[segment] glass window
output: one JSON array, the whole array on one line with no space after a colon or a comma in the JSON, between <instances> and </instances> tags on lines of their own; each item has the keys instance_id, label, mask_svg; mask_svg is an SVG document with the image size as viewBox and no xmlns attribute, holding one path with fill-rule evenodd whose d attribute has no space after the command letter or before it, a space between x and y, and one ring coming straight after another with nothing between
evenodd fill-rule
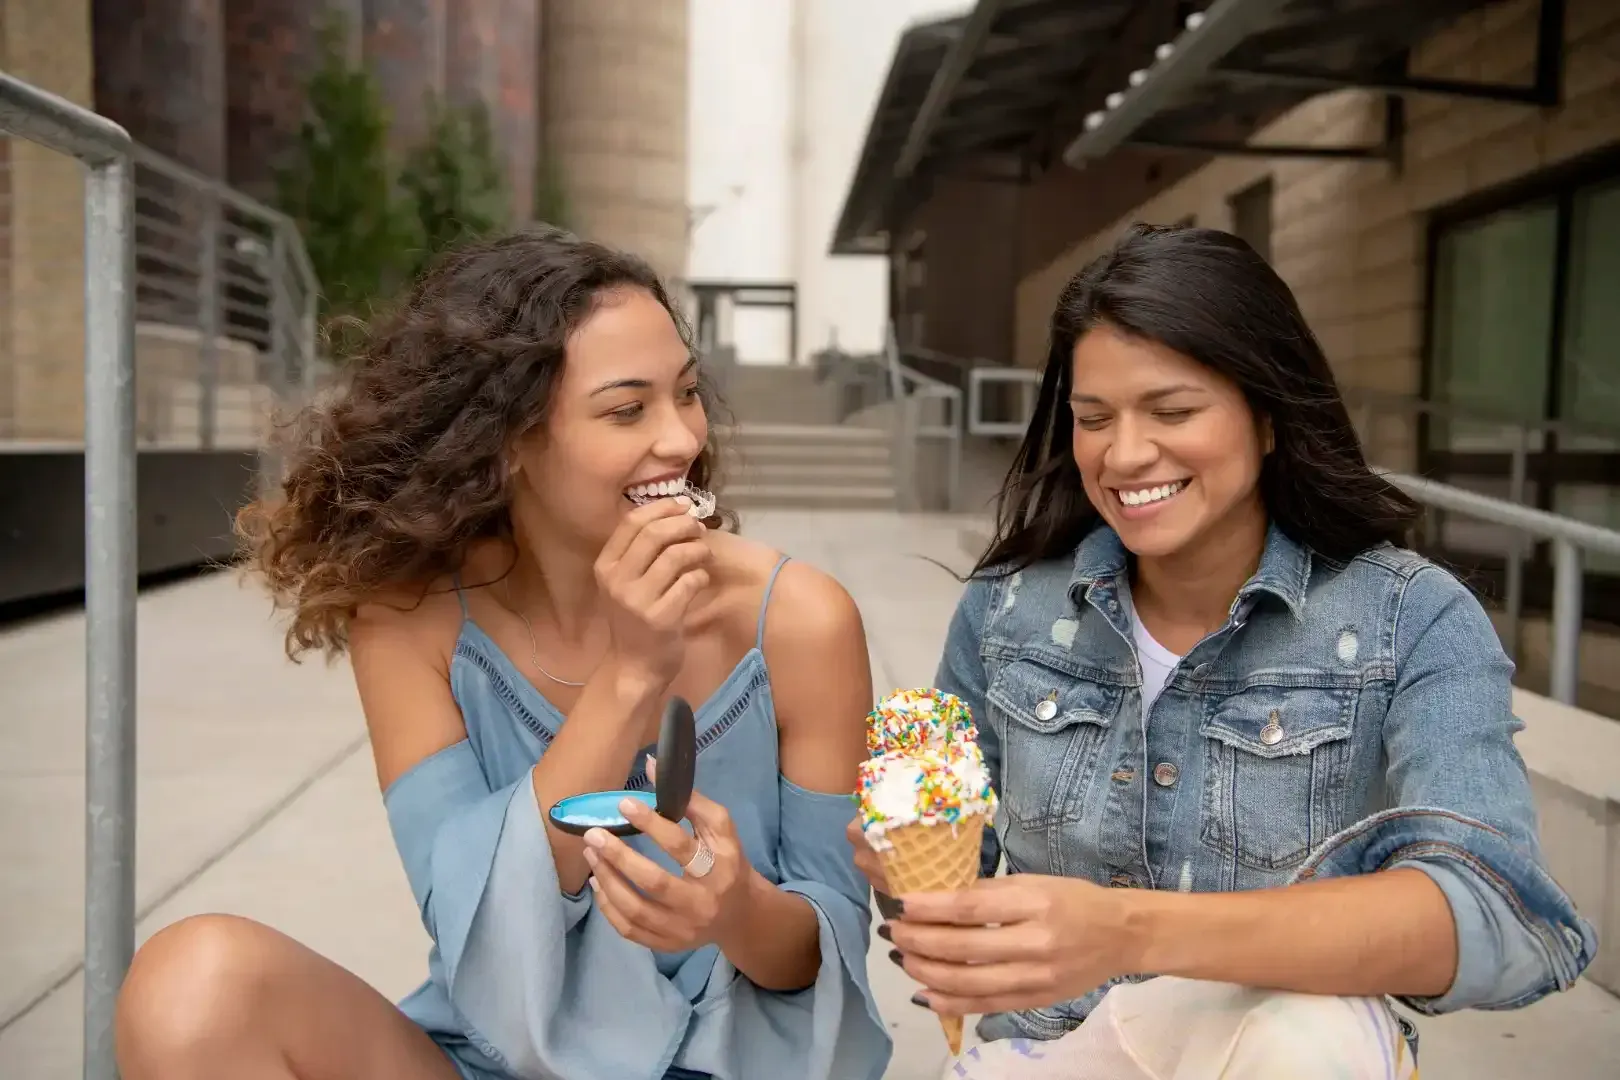
<instances>
[{"instance_id":1,"label":"glass window","mask_svg":"<svg viewBox=\"0 0 1620 1080\"><path fill-rule=\"evenodd\" d=\"M1561 419L1608 428L1620 428L1620 180L1577 192L1572 199L1569 263L1559 389ZM1616 441L1581 439L1565 442L1564 449L1616 450Z\"/></svg>"},{"instance_id":2,"label":"glass window","mask_svg":"<svg viewBox=\"0 0 1620 1080\"><path fill-rule=\"evenodd\" d=\"M1269 261L1271 257L1273 194L1273 181L1268 177L1232 195L1229 201L1234 233L1243 239L1263 258Z\"/></svg>"},{"instance_id":3,"label":"glass window","mask_svg":"<svg viewBox=\"0 0 1620 1080\"><path fill-rule=\"evenodd\" d=\"M1440 237L1436 251L1431 394L1434 400L1486 415L1533 422L1544 419L1548 390L1557 252L1557 203L1549 202L1505 211L1450 229ZM1510 438L1499 426L1435 423L1435 447L1457 451L1506 449Z\"/></svg>"}]
</instances>

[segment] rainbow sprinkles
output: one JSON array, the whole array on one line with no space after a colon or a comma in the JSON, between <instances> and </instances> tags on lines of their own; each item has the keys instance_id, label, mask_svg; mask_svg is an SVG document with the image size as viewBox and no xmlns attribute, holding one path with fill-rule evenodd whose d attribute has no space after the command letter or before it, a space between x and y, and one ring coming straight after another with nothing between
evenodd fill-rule
<instances>
[{"instance_id":1,"label":"rainbow sprinkles","mask_svg":"<svg viewBox=\"0 0 1620 1080\"><path fill-rule=\"evenodd\" d=\"M977 733L969 708L955 695L936 689L900 689L878 702L868 717L867 741L869 753L876 756L895 751L915 752L934 747L976 742Z\"/></svg>"},{"instance_id":2,"label":"rainbow sprinkles","mask_svg":"<svg viewBox=\"0 0 1620 1080\"><path fill-rule=\"evenodd\" d=\"M891 845L884 835L890 830L915 825L953 825L975 816L991 817L997 802L982 754L975 742L968 741L913 752L898 750L862 762L857 796L865 838L879 852Z\"/></svg>"}]
</instances>

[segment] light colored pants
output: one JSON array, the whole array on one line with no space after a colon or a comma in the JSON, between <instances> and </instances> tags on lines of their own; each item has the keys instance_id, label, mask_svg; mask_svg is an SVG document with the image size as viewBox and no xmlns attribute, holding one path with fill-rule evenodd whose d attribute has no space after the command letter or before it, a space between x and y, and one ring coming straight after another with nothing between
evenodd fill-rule
<instances>
[{"instance_id":1,"label":"light colored pants","mask_svg":"<svg viewBox=\"0 0 1620 1080\"><path fill-rule=\"evenodd\" d=\"M1115 986L1080 1027L1056 1041L1002 1040L970 1048L946 1066L942 1080L1417 1080L1416 1064L1395 1016L1382 999L1319 996L1249 989L1229 984L1161 977L1138 983Z\"/></svg>"}]
</instances>

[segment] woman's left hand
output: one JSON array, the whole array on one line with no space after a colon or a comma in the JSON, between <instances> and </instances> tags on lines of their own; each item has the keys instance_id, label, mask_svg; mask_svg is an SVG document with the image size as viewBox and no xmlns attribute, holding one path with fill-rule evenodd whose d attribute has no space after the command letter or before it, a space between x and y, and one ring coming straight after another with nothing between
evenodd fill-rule
<instances>
[{"instance_id":1,"label":"woman's left hand","mask_svg":"<svg viewBox=\"0 0 1620 1080\"><path fill-rule=\"evenodd\" d=\"M1131 973L1125 916L1128 890L1107 889L1082 880L1022 873L982 880L959 892L906 894L903 918L886 923L886 933L901 954L903 970L925 987L922 996L928 1007L941 1014L961 1016L1045 1007L1082 996L1116 976Z\"/></svg>"},{"instance_id":2,"label":"woman's left hand","mask_svg":"<svg viewBox=\"0 0 1620 1080\"><path fill-rule=\"evenodd\" d=\"M660 816L638 800L625 800L620 809L628 821L670 855L685 871L673 874L603 829L593 829L585 835L585 857L592 871L591 885L604 916L627 939L659 952L680 952L716 942L731 913L746 901L752 870L745 857L729 814L722 806L693 791L686 814L696 835ZM712 866L704 873L701 868L712 858Z\"/></svg>"}]
</instances>

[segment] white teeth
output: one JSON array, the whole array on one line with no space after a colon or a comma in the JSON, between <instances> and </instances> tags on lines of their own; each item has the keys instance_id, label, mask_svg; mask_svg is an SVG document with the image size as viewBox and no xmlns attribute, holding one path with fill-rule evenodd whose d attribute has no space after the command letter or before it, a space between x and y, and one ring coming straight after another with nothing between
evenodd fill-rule
<instances>
[{"instance_id":1,"label":"white teeth","mask_svg":"<svg viewBox=\"0 0 1620 1080\"><path fill-rule=\"evenodd\" d=\"M1144 506L1166 499L1180 492L1186 485L1187 481L1179 481L1172 484L1162 485L1151 488L1130 491L1120 490L1117 493L1122 503L1128 506Z\"/></svg>"},{"instance_id":2,"label":"white teeth","mask_svg":"<svg viewBox=\"0 0 1620 1080\"><path fill-rule=\"evenodd\" d=\"M717 504L716 497L711 493L697 487L684 480L670 480L635 486L626 490L626 495L634 502L640 505L662 498L678 496L684 496L693 504L687 513L701 520L711 516Z\"/></svg>"}]
</instances>

